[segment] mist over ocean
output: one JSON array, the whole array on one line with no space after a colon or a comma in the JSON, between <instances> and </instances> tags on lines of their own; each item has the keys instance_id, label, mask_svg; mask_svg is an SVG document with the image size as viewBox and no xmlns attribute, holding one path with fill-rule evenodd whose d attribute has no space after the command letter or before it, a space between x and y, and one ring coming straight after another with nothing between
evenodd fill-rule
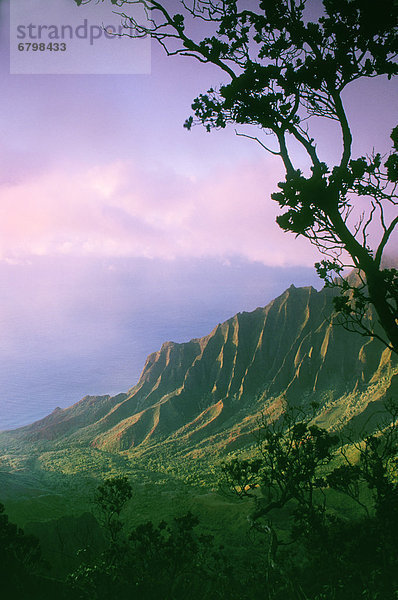
<instances>
[{"instance_id":1,"label":"mist over ocean","mask_svg":"<svg viewBox=\"0 0 398 600\"><path fill-rule=\"evenodd\" d=\"M242 260L220 261L199 259L195 261L174 260L166 261L143 259L104 259L47 258L41 257L21 264L0 263L0 324L1 328L0 355L0 430L18 427L44 417L56 408L69 406L87 395L115 394L126 391L137 382L147 355L158 350L165 341L182 342L208 334L217 324L242 311L249 311L266 304L291 284L320 286L312 268L274 268Z\"/></svg>"}]
</instances>

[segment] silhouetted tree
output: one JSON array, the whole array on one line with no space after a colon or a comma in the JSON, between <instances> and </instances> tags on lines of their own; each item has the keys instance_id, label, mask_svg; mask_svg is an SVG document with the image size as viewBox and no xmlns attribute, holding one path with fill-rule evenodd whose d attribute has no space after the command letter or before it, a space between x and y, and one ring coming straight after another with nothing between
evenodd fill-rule
<instances>
[{"instance_id":1,"label":"silhouetted tree","mask_svg":"<svg viewBox=\"0 0 398 600\"><path fill-rule=\"evenodd\" d=\"M251 583L245 575L235 576L239 571L239 565L231 565L222 549L215 547L212 536L206 535L196 532L199 520L189 512L183 516L175 518L169 523L163 521L156 525L151 521L143 523L132 530L128 538L118 541L94 560L83 562L80 566L69 578L80 598L94 600L107 600L113 596L121 600L133 598L149 600L184 600L188 597L193 600L214 600L226 598L233 600L251 600L257 597L250 588ZM257 582L261 575L257 572Z\"/></svg>"},{"instance_id":2,"label":"silhouetted tree","mask_svg":"<svg viewBox=\"0 0 398 600\"><path fill-rule=\"evenodd\" d=\"M128 476L118 476L105 480L97 489L94 498L94 502L99 514L99 518L101 523L105 528L112 543L116 541L123 527L123 523L120 517L121 513L125 506L132 496L132 487L128 480Z\"/></svg>"},{"instance_id":3,"label":"silhouetted tree","mask_svg":"<svg viewBox=\"0 0 398 600\"><path fill-rule=\"evenodd\" d=\"M311 417L307 419L292 409L288 409L281 418L270 422L265 415L260 424L258 446L258 457L246 460L234 459L222 464L223 484L240 498L251 498L255 506L249 517L252 527L270 533L270 560L274 563L279 542L271 520L264 523L263 519L282 509L290 510L295 520L294 533L304 535L308 529L317 525L322 521L325 511L324 495L315 493L326 487L324 472L326 466L332 461L339 437L311 423Z\"/></svg>"},{"instance_id":4,"label":"silhouetted tree","mask_svg":"<svg viewBox=\"0 0 398 600\"><path fill-rule=\"evenodd\" d=\"M311 423L311 418L303 418L302 414L289 410L277 421L261 423L257 457L250 460L234 459L223 464L222 485L241 498L251 498L254 504L249 519L253 530L268 534L267 598L333 598L345 600L363 597L374 599L381 597L393 600L398 590L398 564L397 547L398 525L398 473L397 466L398 444L398 406L396 402L389 402L390 413L387 422L373 434L355 441L347 439L339 449L340 439ZM357 501L364 514L348 519L338 515L329 505L331 488ZM284 526L281 533L277 515L282 511Z\"/></svg>"},{"instance_id":5,"label":"silhouetted tree","mask_svg":"<svg viewBox=\"0 0 398 600\"><path fill-rule=\"evenodd\" d=\"M256 140L264 149L282 160L287 178L279 184L280 190L272 196L284 211L276 220L282 229L306 238L327 257L315 266L327 285L339 288L341 293L334 302L343 326L366 335L379 338L398 353L398 271L382 266L383 254L397 224L398 128L392 132L393 150L387 159L369 148L369 156L352 157L352 133L343 100L346 87L358 80L384 75L390 78L398 73L398 3L394 0L381 0L376 4L370 0L323 0L322 14L314 21L311 4L304 0L181 0L181 14L171 13L166 0L111 0L119 9L128 35L137 38L149 36L160 43L168 55L188 56L218 66L228 82L197 97L192 104L194 114L184 124L189 129L196 123L203 124L208 131L232 124L256 126L262 134L272 134L274 140L269 143L256 135L237 133ZM340 134L341 156L336 165L327 165L321 155L311 131L312 121L318 117L334 121ZM305 172L296 167L290 141L300 145L307 158ZM144 8L149 20L141 21L123 11L124 6ZM354 285L339 276L347 266L356 268L358 280ZM368 310L373 305L380 326L375 327ZM75 0L80 5L91 0Z\"/></svg>"},{"instance_id":6,"label":"silhouetted tree","mask_svg":"<svg viewBox=\"0 0 398 600\"><path fill-rule=\"evenodd\" d=\"M46 566L41 557L41 551L38 539L33 536L24 534L23 530L9 520L4 505L0 504L0 587L2 598L13 598L20 600L43 600L56 597L61 598L67 597L67 588L61 583L44 577Z\"/></svg>"}]
</instances>

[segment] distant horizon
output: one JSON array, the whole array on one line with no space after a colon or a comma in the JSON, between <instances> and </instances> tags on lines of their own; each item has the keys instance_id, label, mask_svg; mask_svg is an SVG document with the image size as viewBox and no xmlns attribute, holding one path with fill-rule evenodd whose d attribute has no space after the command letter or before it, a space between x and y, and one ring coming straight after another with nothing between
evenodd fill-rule
<instances>
[{"instance_id":1,"label":"distant horizon","mask_svg":"<svg viewBox=\"0 0 398 600\"><path fill-rule=\"evenodd\" d=\"M133 270L130 261L123 260L111 270L100 268L90 282L91 291L95 293L94 300L85 296L81 307L75 307L69 318L70 333L63 336L64 347L53 351L51 362L48 355L48 346L57 347L57 329L63 321L62 313L57 315L57 296L45 307L46 319L42 313L36 324L41 327L40 343L30 311L12 315L12 307L8 306L8 318L12 322L19 317L19 339L15 335L15 326L3 338L3 348L14 345L13 350L22 360L10 360L0 347L0 373L4 402L0 403L0 430L15 428L29 424L49 414L58 406L65 409L87 395L112 395L125 392L137 383L148 355L159 350L165 342L182 343L208 335L214 327L241 312L250 312L267 304L291 286L321 288L322 284L313 269L277 269L279 277L275 277L275 270L259 264L238 263L233 266L219 263L212 263L213 278L204 280L209 265L200 260L189 274L179 265L169 263L170 276L164 273L162 298L156 297L156 284L138 291L134 284L134 278L126 280ZM98 325L96 321L89 323L92 304L112 278L115 286L114 297L99 303L97 316L103 331L93 339ZM114 316L111 305L113 300L124 297L126 285L134 295L142 294L146 297L136 305L116 300L122 312ZM27 282L25 265L10 292L11 297L19 297L21 286ZM79 308L85 313L87 331L91 328L91 339L79 334L81 318ZM23 345L32 344L31 356L34 348L36 358L27 364L23 359L24 354ZM74 263L63 267L62 276L77 278ZM46 275L42 268L41 283L46 287L51 268ZM246 285L237 292L238 282L242 283L242 269L245 273ZM145 270L145 259L140 268L135 264L135 273ZM0 265L0 278L5 278L4 266ZM9 377L10 365L15 375L15 380ZM177 305L175 298L179 292L181 297ZM25 290L29 295L33 296L33 290ZM203 297L198 296L203 289ZM217 291L216 283L221 285Z\"/></svg>"},{"instance_id":2,"label":"distant horizon","mask_svg":"<svg viewBox=\"0 0 398 600\"><path fill-rule=\"evenodd\" d=\"M67 407L87 395L119 393L138 379L146 356L174 337L177 342L207 334L211 326L240 312L265 305L290 285L321 285L312 265L321 257L309 243L282 232L275 222L279 207L269 197L284 176L280 162L252 141L236 137L233 127L209 134L198 126L188 133L182 126L195 96L223 80L217 68L180 57L168 57L152 42L152 74L130 75L10 75L9 36L9 0L0 1L0 78L4 92L0 98L3 144L0 150L1 217L0 222L0 324L2 332L0 347L0 430L20 426L49 414L56 406ZM375 147L387 153L395 120L398 83L382 78L354 83L346 95L347 110L354 133L354 156L369 152ZM321 154L332 164L340 149L334 123L314 121Z\"/></svg>"}]
</instances>

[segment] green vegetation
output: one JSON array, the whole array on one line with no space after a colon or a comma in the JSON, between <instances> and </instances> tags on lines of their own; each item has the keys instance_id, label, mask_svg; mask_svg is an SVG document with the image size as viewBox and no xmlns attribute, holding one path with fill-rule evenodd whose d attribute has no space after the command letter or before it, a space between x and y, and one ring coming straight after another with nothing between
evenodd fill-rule
<instances>
[{"instance_id":1,"label":"green vegetation","mask_svg":"<svg viewBox=\"0 0 398 600\"><path fill-rule=\"evenodd\" d=\"M253 503L250 519L253 528L268 535L268 561L269 583L268 598L395 598L398 590L396 543L398 528L397 454L398 450L398 404L389 402L390 418L377 432L356 441L349 439L343 445L341 439L314 424L312 418L305 418L303 414L288 409L279 421L264 422L260 430L257 456L248 460L233 459L223 465L224 484L240 498L251 498ZM348 499L336 510L336 493ZM278 512L282 512L285 528L281 530ZM284 552L285 545L290 547L289 553ZM359 510L353 510L355 502ZM349 515L346 508L352 508Z\"/></svg>"},{"instance_id":2,"label":"green vegetation","mask_svg":"<svg viewBox=\"0 0 398 600\"><path fill-rule=\"evenodd\" d=\"M382 258L398 219L387 215L397 203L398 127L391 134L393 148L388 159L375 152L367 157L352 156L352 134L342 100L347 87L360 78L397 75L397 0L383 0L377 13L369 0L324 0L324 14L311 23L304 0L262 0L243 10L237 0L182 2L185 15L170 15L160 0L110 0L119 6L134 4L153 9L149 29L124 15L133 35L150 35L174 54L186 54L217 66L230 78L226 84L198 96L193 105L196 120L209 130L233 124L251 125L274 135L275 147L261 146L282 160L287 175L273 198L283 210L277 221L283 229L305 237L327 255L316 267L328 290L290 289L263 309L238 315L216 327L208 337L185 344L167 343L145 366L145 375L127 395L88 397L66 410L58 409L41 421L13 433L1 433L0 481L5 509L0 504L0 569L6 597L76 599L211 600L398 600L398 528L397 409L391 402L388 421L376 428L385 398L397 395L398 370L391 353L398 350L398 270L383 267ZM325 164L309 128L319 116L338 123L342 154L336 166ZM187 21L191 18L213 29L210 36L197 41L189 37ZM300 146L308 160L304 172L294 164L289 139ZM357 277L341 279L343 249L351 256ZM347 338L341 328L332 327L337 322L374 339ZM368 234L378 220L379 234Z\"/></svg>"},{"instance_id":3,"label":"green vegetation","mask_svg":"<svg viewBox=\"0 0 398 600\"><path fill-rule=\"evenodd\" d=\"M0 434L0 496L10 520L40 541L43 561L22 566L22 577L33 598L38 585L43 589L39 598L128 598L133 587L138 598L223 598L275 600L352 600L362 597L372 600L394 597L394 496L397 483L395 428L390 426L394 420L384 407L385 398L397 396L397 363L380 344L349 335L327 322L332 296L328 291L290 288L266 308L235 316L200 342L201 352L193 358L190 344L168 345L173 361L161 350L131 394L86 399L25 428Z\"/></svg>"},{"instance_id":4,"label":"green vegetation","mask_svg":"<svg viewBox=\"0 0 398 600\"><path fill-rule=\"evenodd\" d=\"M215 546L212 537L194 531L199 523L198 519L189 513L174 519L168 524L162 520L157 526L149 521L134 528L126 538L113 543L95 560L81 565L77 571L71 574L70 580L82 598L107 599L115 595L121 599L131 598L133 592L137 598L175 600L189 597L194 599L221 598L241 599L253 597L248 580L248 572L242 572L229 560L225 551Z\"/></svg>"},{"instance_id":5,"label":"green vegetation","mask_svg":"<svg viewBox=\"0 0 398 600\"><path fill-rule=\"evenodd\" d=\"M20 600L39 600L43 598L49 598L64 590L63 584L48 580L42 576L46 566L42 561L39 541L32 536L25 535L23 531L9 520L4 511L4 506L0 503L0 572L2 593L8 598L14 598Z\"/></svg>"},{"instance_id":6,"label":"green vegetation","mask_svg":"<svg viewBox=\"0 0 398 600\"><path fill-rule=\"evenodd\" d=\"M257 429L257 444L237 451L212 466L213 475L221 476L221 495L198 485L188 485L178 478L174 469L155 459L138 460L134 466L131 457L119 454L112 462L107 454L93 448L90 463L98 475L100 464L107 465L102 480L77 473L62 476L81 483L70 492L69 516L26 526L42 540L44 558L54 566L49 572L40 557L38 542L26 536L3 515L0 524L6 534L5 552L11 561L7 582L13 587L15 572L22 572L20 598L27 590L41 589L41 599L50 598L56 588L58 597L105 600L110 597L177 600L190 596L195 600L211 598L285 600L353 600L358 598L395 600L398 590L396 544L398 532L398 410L391 401L385 421L374 434L363 436L354 431L342 438L314 423L317 406L309 416L297 409L288 409L275 420L265 416ZM80 464L82 449L76 449L76 456L70 451L70 466L63 452L57 457L49 452L35 464L57 465L69 473ZM202 463L197 463L198 478L206 478L199 471ZM45 497L50 506L54 499L50 494ZM129 474L122 473L123 468L129 467ZM87 507L92 513L80 514ZM115 464L121 472L114 475Z\"/></svg>"}]
</instances>

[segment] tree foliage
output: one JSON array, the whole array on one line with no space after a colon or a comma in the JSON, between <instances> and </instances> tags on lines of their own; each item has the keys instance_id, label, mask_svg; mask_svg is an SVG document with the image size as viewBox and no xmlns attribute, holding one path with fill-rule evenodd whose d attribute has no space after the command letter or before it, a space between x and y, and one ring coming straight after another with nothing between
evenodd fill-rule
<instances>
[{"instance_id":1,"label":"tree foliage","mask_svg":"<svg viewBox=\"0 0 398 600\"><path fill-rule=\"evenodd\" d=\"M4 506L0 502L0 586L4 598L13 598L21 600L40 600L53 597L56 593L60 599L65 589L43 575L46 566L42 558L38 539L30 535L25 535L24 531L14 523L10 522Z\"/></svg>"},{"instance_id":2,"label":"tree foliage","mask_svg":"<svg viewBox=\"0 0 398 600\"><path fill-rule=\"evenodd\" d=\"M297 421L293 411L289 409L281 419L267 425L264 417L261 427L258 448L259 458L248 460L235 459L223 465L223 471L228 487L232 487L235 493L240 497L252 497L256 505L252 515L253 522L276 509L281 509L293 500L310 512L315 510L314 490L325 487L325 480L320 474L322 470L333 458L333 450L339 441L337 436L333 435L306 420ZM261 489L261 496L257 493Z\"/></svg>"},{"instance_id":3,"label":"tree foliage","mask_svg":"<svg viewBox=\"0 0 398 600\"><path fill-rule=\"evenodd\" d=\"M121 513L128 501L132 496L132 487L127 476L118 476L105 480L97 489L95 495L94 500L101 522L105 528L112 542L116 541L123 527L123 523L121 519Z\"/></svg>"},{"instance_id":4,"label":"tree foliage","mask_svg":"<svg viewBox=\"0 0 398 600\"><path fill-rule=\"evenodd\" d=\"M393 599L398 590L396 541L398 533L398 405L390 401L388 421L370 436L343 440L313 424L311 419L289 409L278 421L261 423L257 457L250 460L235 459L223 464L222 485L241 498L252 498L253 504L250 520L252 529L267 534L269 551L268 572L268 598L282 598L284 593L288 598L335 598L348 599L362 597L375 599L381 597ZM363 514L355 519L347 519L337 515L330 505L332 490L344 495L356 502ZM284 522L289 523L288 531L279 532L277 515L282 511ZM282 552L287 546L290 550L288 556Z\"/></svg>"},{"instance_id":5,"label":"tree foliage","mask_svg":"<svg viewBox=\"0 0 398 600\"><path fill-rule=\"evenodd\" d=\"M209 131L229 125L253 126L260 131L259 135L240 133L258 141L263 148L282 160L287 176L273 197L283 211L276 221L283 230L306 238L326 256L316 267L327 285L338 288L341 293L334 303L342 324L352 330L381 339L393 350L398 351L398 275L395 269L384 268L382 261L385 250L398 221L396 214L398 175L398 127L392 131L393 150L387 158L369 148L369 156L352 156L352 133L343 100L345 89L357 80L382 76L390 79L398 73L398 5L396 0L381 0L377 6L370 0L323 0L322 7L303 0L181 0L181 13L171 14L166 1L148 0L111 0L118 7L128 35L137 38L149 35L163 46L168 55L191 56L203 63L211 63L219 68L227 82L198 96L192 104L194 114L187 119L185 126L189 129L196 124L202 124ZM327 165L312 134L312 124L318 117L334 121L340 137L341 156L335 165ZM306 169L296 167L292 141L300 146L307 158ZM339 276L346 267L355 267L359 280L354 285ZM126 12L132 6L142 8L148 16L141 21ZM373 307L377 317L377 324L370 318L369 307ZM266 134L272 134L272 140L266 144ZM320 17L314 18L318 8L322 8Z\"/></svg>"},{"instance_id":6,"label":"tree foliage","mask_svg":"<svg viewBox=\"0 0 398 600\"><path fill-rule=\"evenodd\" d=\"M184 600L188 597L199 600L229 598L233 600L249 600L257 597L255 589L250 587L253 583L250 573L243 573L238 565L232 566L226 552L216 546L212 536L196 531L200 521L190 512L175 518L169 523L162 521L156 525L150 520L132 529L129 535L110 544L108 549L92 559L81 563L69 578L75 594L83 600L87 598L91 600L107 600L113 596L122 600L134 597L147 600ZM258 585L258 576L254 583Z\"/></svg>"}]
</instances>

